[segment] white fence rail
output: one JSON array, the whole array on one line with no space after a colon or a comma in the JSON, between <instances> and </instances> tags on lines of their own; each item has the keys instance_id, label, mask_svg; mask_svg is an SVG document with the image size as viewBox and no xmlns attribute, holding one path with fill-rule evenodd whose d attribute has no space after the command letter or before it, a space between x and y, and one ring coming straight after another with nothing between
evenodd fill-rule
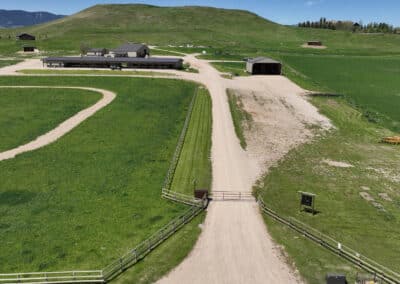
<instances>
[{"instance_id":1,"label":"white fence rail","mask_svg":"<svg viewBox=\"0 0 400 284\"><path fill-rule=\"evenodd\" d=\"M40 284L54 284L77 283L105 283L102 270L89 270L87 271L75 271L53 272L47 272L39 273L41 272L23 273L0 274L0 283L3 284L33 284L31 283Z\"/></svg>"}]
</instances>

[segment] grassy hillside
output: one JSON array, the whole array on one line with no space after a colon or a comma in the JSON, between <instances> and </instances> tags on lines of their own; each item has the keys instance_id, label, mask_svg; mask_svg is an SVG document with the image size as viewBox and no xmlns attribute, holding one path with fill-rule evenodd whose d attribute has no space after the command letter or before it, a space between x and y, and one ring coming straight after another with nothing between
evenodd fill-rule
<instances>
[{"instance_id":1,"label":"grassy hillside","mask_svg":"<svg viewBox=\"0 0 400 284\"><path fill-rule=\"evenodd\" d=\"M39 39L36 43L40 49L50 52L63 52L68 51L78 53L81 42L93 46L114 47L125 41L144 42L155 45L173 45L190 44L206 46L211 46L216 49L239 51L247 53L260 53L270 51L288 51L299 50L300 45L311 39L321 39L329 48L324 51L318 51L306 49L300 49L307 53L372 53L376 52L393 53L399 53L400 37L395 35L366 35L354 34L346 32L315 29L304 29L279 25L266 20L252 13L238 10L230 10L202 7L160 7L144 5L125 5L98 5L66 18L40 25L22 29L6 30L1 31L0 49L3 54L17 51L22 43L16 43L14 39L15 34L22 31L35 34ZM11 33L11 40L7 38Z\"/></svg>"}]
</instances>

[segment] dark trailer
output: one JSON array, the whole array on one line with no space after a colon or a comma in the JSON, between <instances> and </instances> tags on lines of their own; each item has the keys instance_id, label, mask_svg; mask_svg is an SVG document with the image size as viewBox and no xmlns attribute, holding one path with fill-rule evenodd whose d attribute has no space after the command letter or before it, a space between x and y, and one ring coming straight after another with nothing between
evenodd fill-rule
<instances>
[{"instance_id":1,"label":"dark trailer","mask_svg":"<svg viewBox=\"0 0 400 284\"><path fill-rule=\"evenodd\" d=\"M49 57L42 60L48 67L76 67L99 68L112 68L110 69L118 68L122 68L165 69L183 69L183 59L179 58L135 58L123 57L119 58L105 57L94 57Z\"/></svg>"}]
</instances>

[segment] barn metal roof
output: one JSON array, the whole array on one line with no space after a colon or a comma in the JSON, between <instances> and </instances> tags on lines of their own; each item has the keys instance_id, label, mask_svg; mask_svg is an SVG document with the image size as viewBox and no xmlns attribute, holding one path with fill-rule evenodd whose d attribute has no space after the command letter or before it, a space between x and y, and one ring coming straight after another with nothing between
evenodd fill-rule
<instances>
[{"instance_id":1,"label":"barn metal roof","mask_svg":"<svg viewBox=\"0 0 400 284\"><path fill-rule=\"evenodd\" d=\"M163 64L173 64L178 63L184 60L180 58L159 58L155 57L145 58L137 58L121 57L117 58L97 56L89 57L52 57L44 58L42 62L48 63L46 62L79 63L131 63L154 64L158 63Z\"/></svg>"},{"instance_id":2,"label":"barn metal roof","mask_svg":"<svg viewBox=\"0 0 400 284\"><path fill-rule=\"evenodd\" d=\"M258 57L256 58L248 59L248 62L251 63L269 63L280 64L280 62L270 58L264 57Z\"/></svg>"},{"instance_id":3,"label":"barn metal roof","mask_svg":"<svg viewBox=\"0 0 400 284\"><path fill-rule=\"evenodd\" d=\"M130 43L126 43L126 44L119 46L119 47L112 50L113 52L118 53L136 52L140 51L141 49L146 47L146 45L142 44Z\"/></svg>"}]
</instances>

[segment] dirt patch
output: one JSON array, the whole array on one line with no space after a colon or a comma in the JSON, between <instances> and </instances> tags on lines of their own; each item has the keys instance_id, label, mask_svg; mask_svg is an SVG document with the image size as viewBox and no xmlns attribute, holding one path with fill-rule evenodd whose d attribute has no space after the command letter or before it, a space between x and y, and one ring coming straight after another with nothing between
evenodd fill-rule
<instances>
[{"instance_id":1,"label":"dirt patch","mask_svg":"<svg viewBox=\"0 0 400 284\"><path fill-rule=\"evenodd\" d=\"M262 168L269 168L282 158L288 152L295 147L310 140L315 134L311 125L318 126L316 129L327 129L326 125L330 123L325 120L325 124L321 124L314 116L313 110L307 109L307 105L301 105L296 102L297 97L281 96L267 92L236 90L235 92L242 102L244 110L252 116L251 127L245 127L244 131L247 144L247 153L257 160Z\"/></svg>"},{"instance_id":2,"label":"dirt patch","mask_svg":"<svg viewBox=\"0 0 400 284\"><path fill-rule=\"evenodd\" d=\"M369 193L365 192L360 192L359 195L365 200L369 202L373 202L374 200L374 199Z\"/></svg>"},{"instance_id":3,"label":"dirt patch","mask_svg":"<svg viewBox=\"0 0 400 284\"><path fill-rule=\"evenodd\" d=\"M354 166L348 163L344 162L336 161L326 159L322 161L324 163L330 166L341 168L350 168L354 167Z\"/></svg>"},{"instance_id":4,"label":"dirt patch","mask_svg":"<svg viewBox=\"0 0 400 284\"><path fill-rule=\"evenodd\" d=\"M387 193L379 193L379 195L378 193L379 197L386 201L391 202L393 201Z\"/></svg>"},{"instance_id":5,"label":"dirt patch","mask_svg":"<svg viewBox=\"0 0 400 284\"><path fill-rule=\"evenodd\" d=\"M400 183L400 174L397 172L393 172L392 170L380 168L368 167L366 169L374 172L378 174L391 181L391 182Z\"/></svg>"}]
</instances>

